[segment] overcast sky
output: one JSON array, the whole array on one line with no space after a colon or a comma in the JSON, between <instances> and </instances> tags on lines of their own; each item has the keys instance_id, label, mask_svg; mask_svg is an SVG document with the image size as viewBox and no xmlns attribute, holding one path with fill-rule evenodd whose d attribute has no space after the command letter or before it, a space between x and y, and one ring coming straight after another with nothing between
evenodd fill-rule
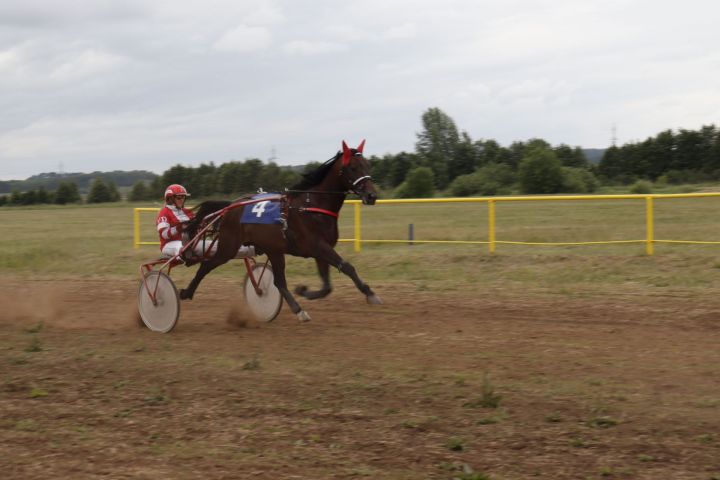
<instances>
[{"instance_id":1,"label":"overcast sky","mask_svg":"<svg viewBox=\"0 0 720 480\"><path fill-rule=\"evenodd\" d=\"M474 139L495 139L503 145L535 137L585 148L609 146L615 124L618 143L641 140L669 128L697 129L720 120L720 2L714 0L667 1L663 0L300 0L1 0L0 15L0 179L17 179L62 168L67 172L145 169L160 173L176 163L196 166L202 162L274 158L279 165L322 161L333 155L344 138L352 146L367 138L366 155L413 151L422 113L432 106L440 108Z\"/></svg>"}]
</instances>

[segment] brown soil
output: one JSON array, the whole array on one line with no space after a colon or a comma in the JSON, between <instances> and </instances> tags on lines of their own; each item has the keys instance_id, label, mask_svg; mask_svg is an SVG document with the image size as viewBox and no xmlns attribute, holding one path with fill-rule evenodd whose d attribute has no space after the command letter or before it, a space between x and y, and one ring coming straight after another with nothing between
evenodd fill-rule
<instances>
[{"instance_id":1,"label":"brown soil","mask_svg":"<svg viewBox=\"0 0 720 480\"><path fill-rule=\"evenodd\" d=\"M0 279L0 477L5 479L52 478L238 478L327 479L361 477L376 479L512 479L545 478L719 479L720 470L720 300L712 296L622 294L587 298L479 291L474 294L418 292L414 285L376 285L385 306L367 306L358 293L343 283L328 299L302 302L314 320L301 325L285 306L275 323L257 324L232 297L239 297L239 288L226 279L207 279L192 302L183 303L180 324L170 335L155 334L136 326L134 282L109 278L65 278L46 280Z\"/></svg>"}]
</instances>

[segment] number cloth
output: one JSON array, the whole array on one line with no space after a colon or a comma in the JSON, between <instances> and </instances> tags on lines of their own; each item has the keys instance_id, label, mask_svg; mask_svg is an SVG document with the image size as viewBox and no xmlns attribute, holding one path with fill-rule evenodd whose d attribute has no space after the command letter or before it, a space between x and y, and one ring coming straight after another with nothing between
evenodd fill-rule
<instances>
[{"instance_id":1,"label":"number cloth","mask_svg":"<svg viewBox=\"0 0 720 480\"><path fill-rule=\"evenodd\" d=\"M244 206L240 223L245 224L282 224L281 211L281 203L277 200L267 200ZM270 197L277 198L277 194L260 194L252 197L253 200Z\"/></svg>"}]
</instances>

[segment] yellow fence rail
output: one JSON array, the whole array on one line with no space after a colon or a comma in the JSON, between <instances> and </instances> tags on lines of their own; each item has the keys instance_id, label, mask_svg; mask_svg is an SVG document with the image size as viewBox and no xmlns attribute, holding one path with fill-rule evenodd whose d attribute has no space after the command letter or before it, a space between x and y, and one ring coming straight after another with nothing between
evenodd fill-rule
<instances>
[{"instance_id":1,"label":"yellow fence rail","mask_svg":"<svg viewBox=\"0 0 720 480\"><path fill-rule=\"evenodd\" d=\"M527 196L456 198L406 199L396 199L378 200L376 204L473 203L487 203L488 211L488 239L484 241L436 240L419 240L413 239L411 243L474 244L488 245L489 253L494 253L499 244L514 245L562 246L629 244L645 244L646 255L654 255L654 245L659 243L678 244L717 245L720 241L704 241L656 239L654 233L654 200L661 199L720 197L720 193L709 193L626 195L575 195L553 196ZM507 202L542 202L565 201L584 201L587 200L632 200L645 201L645 238L634 240L619 240L576 242L537 242L505 241L496 239L496 204ZM360 252L364 243L408 243L409 239L362 239L362 204L360 200L349 200L345 203L353 206L354 238L339 239L340 242L352 242L356 252ZM159 245L158 241L142 241L140 237L140 212L158 212L160 208L134 208L134 247L138 248L142 245Z\"/></svg>"}]
</instances>

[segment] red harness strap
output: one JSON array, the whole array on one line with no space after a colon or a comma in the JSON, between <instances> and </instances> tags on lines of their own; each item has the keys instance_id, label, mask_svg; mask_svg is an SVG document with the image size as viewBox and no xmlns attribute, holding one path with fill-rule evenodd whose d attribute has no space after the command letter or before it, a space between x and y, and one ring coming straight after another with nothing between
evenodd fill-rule
<instances>
[{"instance_id":1,"label":"red harness strap","mask_svg":"<svg viewBox=\"0 0 720 480\"><path fill-rule=\"evenodd\" d=\"M302 211L307 211L311 212L320 213L331 216L337 218L339 217L338 213L333 212L325 209L310 207L306 208L303 208Z\"/></svg>"}]
</instances>

